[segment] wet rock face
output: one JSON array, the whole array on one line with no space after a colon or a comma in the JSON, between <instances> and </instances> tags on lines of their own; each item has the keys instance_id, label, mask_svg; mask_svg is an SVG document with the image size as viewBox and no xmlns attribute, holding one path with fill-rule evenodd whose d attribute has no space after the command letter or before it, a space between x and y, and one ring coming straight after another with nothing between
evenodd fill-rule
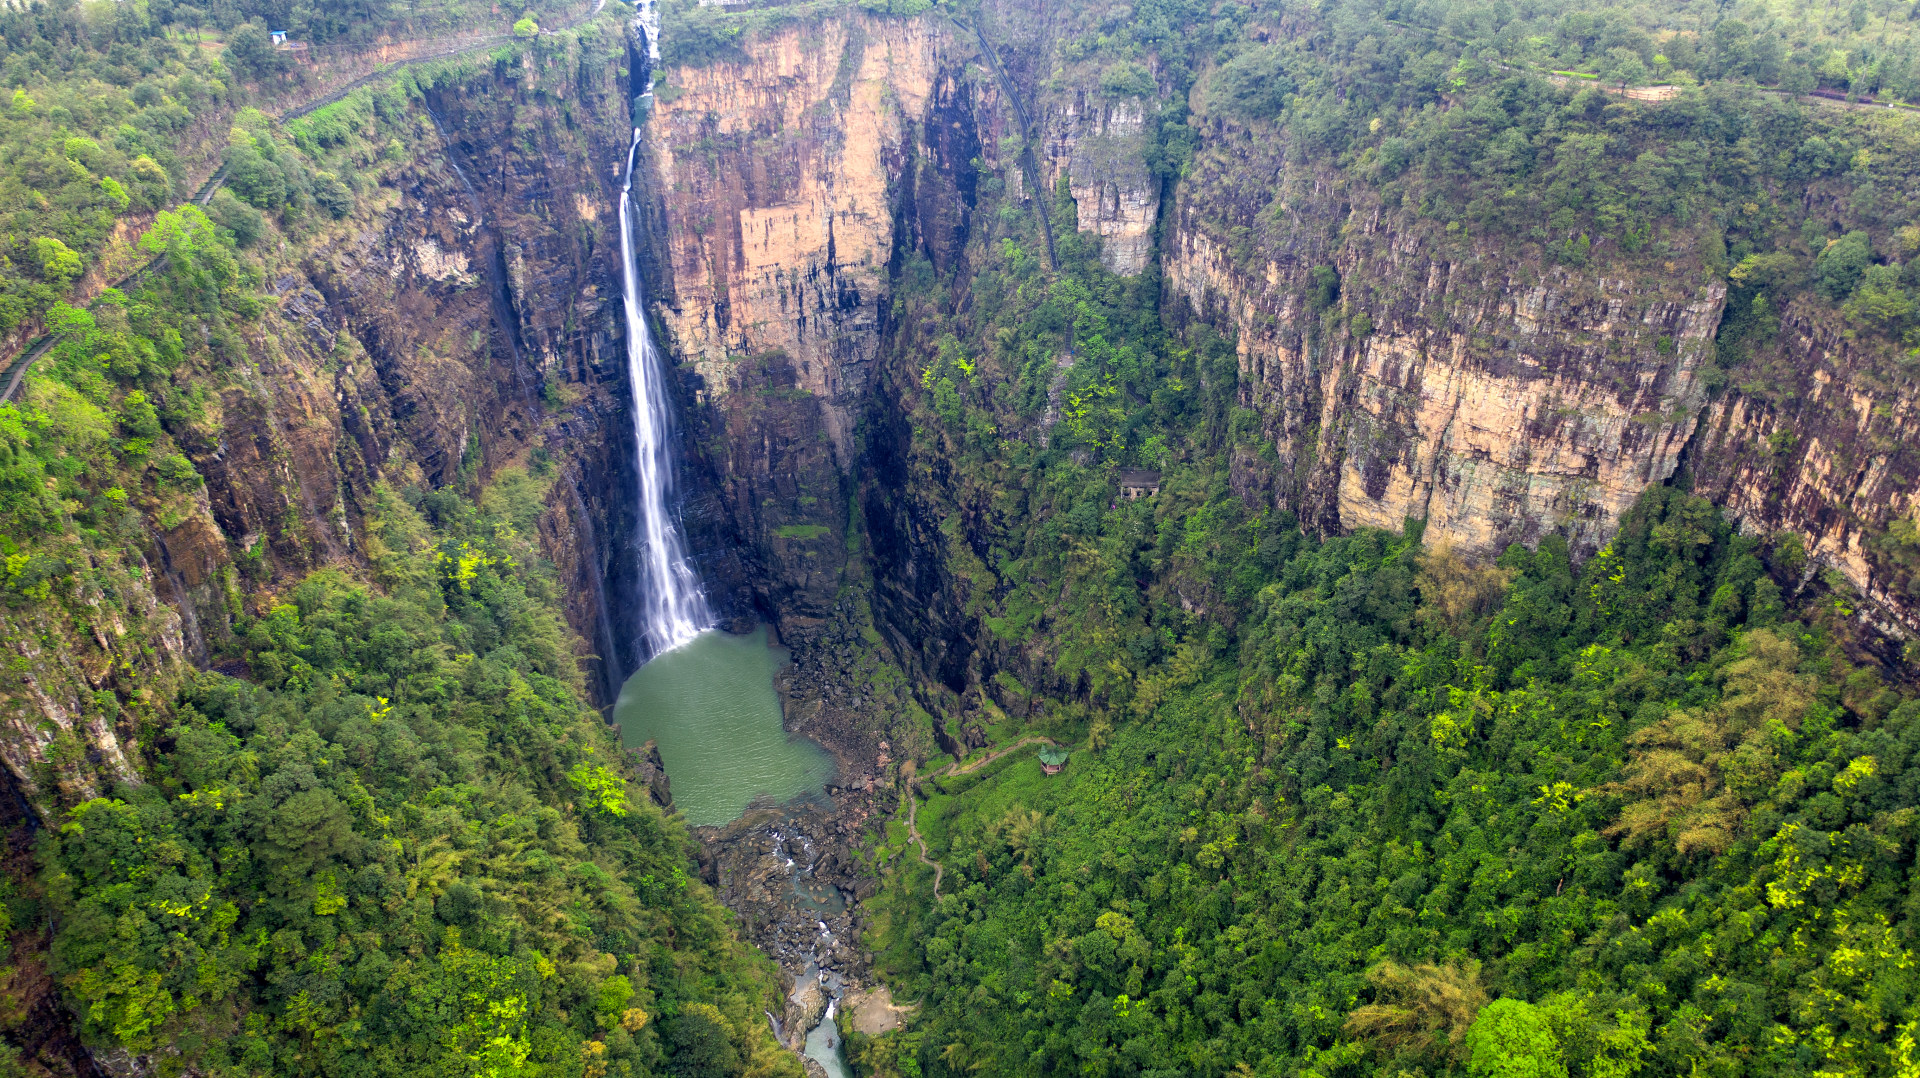
<instances>
[{"instance_id":1,"label":"wet rock face","mask_svg":"<svg viewBox=\"0 0 1920 1078\"><path fill-rule=\"evenodd\" d=\"M1323 167L1285 165L1285 148L1219 124L1183 185L1166 275L1178 309L1238 335L1242 404L1259 412L1266 452L1241 454L1235 484L1248 498L1291 510L1325 532L1426 519L1428 536L1481 556L1559 532L1580 552L1597 548L1642 489L1672 476L1698 420L1725 289L1687 253L1660 250L1575 269L1524 259L1492 242L1462 239L1408 211L1380 206L1373 191Z\"/></svg>"},{"instance_id":2,"label":"wet rock face","mask_svg":"<svg viewBox=\"0 0 1920 1078\"><path fill-rule=\"evenodd\" d=\"M809 980L802 978L798 987L789 997L783 1018L783 1027L787 1034L786 1043L789 1048L797 1050L804 1046L806 1035L822 1018L828 1005L828 994L820 979Z\"/></svg>"},{"instance_id":3,"label":"wet rock face","mask_svg":"<svg viewBox=\"0 0 1920 1078\"><path fill-rule=\"evenodd\" d=\"M670 779L665 770L665 765L656 742L649 739L643 746L628 750L633 757L636 769L643 785L656 805L669 812L673 812L673 801Z\"/></svg>"}]
</instances>

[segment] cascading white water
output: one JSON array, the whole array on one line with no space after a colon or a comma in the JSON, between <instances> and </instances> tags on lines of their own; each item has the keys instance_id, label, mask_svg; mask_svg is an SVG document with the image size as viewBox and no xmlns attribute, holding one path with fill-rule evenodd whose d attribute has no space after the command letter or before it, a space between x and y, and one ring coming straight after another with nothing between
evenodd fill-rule
<instances>
[{"instance_id":1,"label":"cascading white water","mask_svg":"<svg viewBox=\"0 0 1920 1078\"><path fill-rule=\"evenodd\" d=\"M665 380L665 371L646 318L631 219L633 174L641 132L636 128L630 148L627 171L619 208L624 296L630 380L633 394L640 522L638 555L642 596L640 627L652 656L681 646L712 625L712 617L698 577L689 562L683 540L674 519L672 418Z\"/></svg>"}]
</instances>

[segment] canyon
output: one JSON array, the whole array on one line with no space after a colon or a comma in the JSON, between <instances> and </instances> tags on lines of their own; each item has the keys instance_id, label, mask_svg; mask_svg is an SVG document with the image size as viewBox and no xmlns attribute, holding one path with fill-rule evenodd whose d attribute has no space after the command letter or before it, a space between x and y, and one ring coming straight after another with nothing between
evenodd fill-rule
<instances>
[{"instance_id":1,"label":"canyon","mask_svg":"<svg viewBox=\"0 0 1920 1078\"><path fill-rule=\"evenodd\" d=\"M692 551L722 619L765 618L799 647L847 611L847 587L872 585L874 625L911 667L960 694L987 681L931 520L887 524L894 549L876 550L865 505L900 504L873 452L900 384L890 290L903 258L918 253L941 275L964 265L985 177L1003 206L1039 199L1006 151L1021 125L970 33L934 14L904 19L841 12L785 23L716 62L660 71L657 104L631 116L643 31L580 44L564 61L520 55L433 85L407 130L406 159L352 217L272 257L276 309L245 342L245 370L204 372L218 390L204 440L183 442L208 484L192 513L154 529L138 560L98 567L115 583L84 632L29 610L3 615L23 675L6 686L0 754L29 798L48 805L132 776L128 730L92 703L104 691L145 707L218 647L235 606L264 611L279 579L360 557L366 496L381 480L438 484L534 459L557 470L539 526L604 704L641 655L612 610L634 608L632 449L614 212L630 123L638 123L639 254L675 376L687 488L683 512ZM1287 147L1225 119L1196 118L1201 148L1176 184L1149 168L1144 126L1165 102L1065 77L1031 85L1040 170L1116 274L1160 273L1169 323L1210 326L1236 342L1239 405L1258 415L1259 443L1235 450L1234 487L1249 504L1289 511L1323 534L1424 520L1427 536L1480 558L1557 533L1582 556L1599 548L1641 489L1683 476L1756 532L1797 534L1811 559L1862 593L1861 617L1895 640L1916 624L1905 578L1870 543L1912 508L1914 402L1817 310L1791 310L1778 343L1800 383L1764 394L1707 377L1727 289L1696 248L1606 254L1584 268L1519 263L1378 201L1335 169L1289 164ZM818 724L861 731L847 757L873 759L890 725L841 714ZM1339 298L1315 308L1312 270L1335 269ZM1045 46L1009 61L1015 85Z\"/></svg>"},{"instance_id":2,"label":"canyon","mask_svg":"<svg viewBox=\"0 0 1920 1078\"><path fill-rule=\"evenodd\" d=\"M1410 524L1476 563L1559 536L1581 560L1603 549L1643 490L1675 482L1711 498L1751 534L1804 547L1806 579L1859 599L1849 611L1891 663L1920 623L1920 587L1890 526L1920 511L1920 398L1817 303L1790 306L1764 356L1793 380L1766 385L1715 365L1730 293L1723 253L1694 231L1634 252L1603 246L1582 266L1529 258L1383 199L1354 173L1226 116L1189 116L1197 145L1184 171L1165 168L1157 136L1176 89L1152 64L1124 84L1059 53L1068 34L1028 4L987 4L976 28L934 11L905 17L840 7L768 22L713 59L655 69L658 19L616 20L445 67L348 121L397 147L350 215L260 253L271 307L191 379L207 388L205 419L174 434L206 485L117 560L95 557L77 603L0 610L13 675L0 684L0 755L26 821L134 782L172 695L196 669L249 674L229 653L237 618L269 616L297 580L320 568L362 574L383 537L369 509L382 487L465 488L523 470L542 490L535 528L602 709L647 654L630 613L646 603L629 348L637 324L623 308L620 194L632 159L633 241L678 423L684 535L717 620L736 631L765 620L796 658L780 685L788 729L823 743L839 766L824 803L792 810L764 807L704 838L703 872L768 951L798 974L815 909L777 891L775 862L804 840L818 883L854 900L827 915L839 940L857 940L874 883L855 861L862 837L898 808L900 763L982 742L967 728L1083 687L994 637L969 532L1002 509L909 452L922 362L936 347L895 295L918 264L950 283L979 267L987 214L1051 213L1051 229L1095 240L1106 272L1155 287L1166 326L1231 342L1241 439L1231 448L1230 486L1251 511L1291 515L1320 536ZM1008 410L1003 438L1043 446L1048 422ZM830 954L856 983L870 973L857 945Z\"/></svg>"}]
</instances>

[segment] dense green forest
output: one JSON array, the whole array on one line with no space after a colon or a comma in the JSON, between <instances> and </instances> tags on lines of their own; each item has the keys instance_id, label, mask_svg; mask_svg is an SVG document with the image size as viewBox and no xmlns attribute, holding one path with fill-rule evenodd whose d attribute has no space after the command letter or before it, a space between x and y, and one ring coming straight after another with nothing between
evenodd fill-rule
<instances>
[{"instance_id":1,"label":"dense green forest","mask_svg":"<svg viewBox=\"0 0 1920 1078\"><path fill-rule=\"evenodd\" d=\"M1650 493L1602 554L1576 569L1552 542L1476 569L1407 535L1368 533L1316 543L1285 522L1238 521L1259 536L1262 584L1235 630L1186 633L1161 663L1129 661L1125 703L1098 714L1063 777L1045 779L1024 755L981 776L933 783L919 821L947 870L943 899L930 901L928 874L907 857L884 904L883 965L928 1006L916 1032L860 1046L868 1073L1226 1073L1590 1075L1895 1074L1913 1065L1913 753L1920 711L1836 646L1833 610L1789 618L1774 572L1795 553L1731 535L1713 507L1676 489Z\"/></svg>"},{"instance_id":2,"label":"dense green forest","mask_svg":"<svg viewBox=\"0 0 1920 1078\"><path fill-rule=\"evenodd\" d=\"M523 473L502 473L475 504L451 493L383 493L373 525L373 580L360 584L333 570L312 574L263 617L242 620L247 679L204 673L163 709L154 737L153 781L78 803L44 849L56 961L91 1032L107 1043L183 1057L211 1074L646 1075L672 1065L677 1074L793 1073L796 1067L774 1047L759 1013L777 992L777 971L734 940L727 915L690 876L687 837L629 780L615 734L585 706L573 648L529 539L543 484Z\"/></svg>"},{"instance_id":3,"label":"dense green forest","mask_svg":"<svg viewBox=\"0 0 1920 1078\"><path fill-rule=\"evenodd\" d=\"M98 785L73 730L42 723L49 745L31 778L56 812L39 836L39 879L8 881L9 925L49 931L49 970L94 1052L147 1057L160 1074L794 1075L798 1064L774 1044L762 1015L780 996L778 969L736 939L730 917L691 874L693 849L681 823L656 807L588 698L552 568L540 556L536 520L554 473L548 465L480 475L465 467L457 490L379 486L368 511L364 564L274 580L261 536L219 575L234 635L214 642L216 664L175 691L133 678L140 639L112 659L82 719L134 731L139 750L126 783ZM0 189L11 257L0 269L4 329L44 310L55 343L0 411L0 561L6 615L86 630L102 616L154 630L137 603L153 540L205 510L205 483L188 454L220 444L212 397L249 376L272 307L263 253L342 217L419 143L438 145L412 83L363 92L289 131L239 101L246 77L179 32L184 6L36 4L0 12L1 67L13 92ZM131 223L150 269L84 307L66 303L68 287L102 251L117 223ZM198 122L221 134L206 168L224 164L226 184L204 208L186 203L182 136ZM41 1074L0 1044L0 1074ZM10 1035L24 1018L9 995L3 1022Z\"/></svg>"},{"instance_id":4,"label":"dense green forest","mask_svg":"<svg viewBox=\"0 0 1920 1078\"><path fill-rule=\"evenodd\" d=\"M941 520L953 595L979 623L1000 669L983 705L988 743L1043 731L1075 748L1063 776L1043 777L1030 751L967 776L918 782L918 826L946 874L939 899L901 820L873 843L870 864L888 880L869 939L898 992L923 1006L909 1031L869 1039L842 1023L861 1075L1904 1075L1919 1067L1913 812L1920 702L1862 649L1845 582L1810 572L1798 538L1739 535L1679 477L1645 495L1608 546L1578 564L1555 539L1476 566L1406 530L1315 537L1287 513L1252 509L1230 484L1234 455L1261 453L1256 415L1237 406L1234 344L1203 323L1168 324L1155 270L1124 279L1103 271L1063 189L1051 202L1061 269L1046 273L1036 221L1006 206L982 216L967 277L943 281L924 260L902 263L894 311L914 498ZM1555 265L1661 252L1731 284L1711 382L1769 393L1766 344L1790 304L1840 319L1902 379L1914 355L1915 155L1911 118L1795 100L1813 88L1912 95L1912 5L1838 8L1327 3L1266 9L1145 3L1103 13L1091 6L1057 76L1084 62L1115 97L1161 90L1155 162L1177 183L1201 134L1237 123L1285 143L1289 164L1376 191L1465 243L1493 241L1520 263ZM1305 306L1329 337L1357 306L1331 265L1314 271ZM1161 492L1139 502L1116 498L1116 467L1159 468ZM1660 80L1680 91L1652 108L1601 91ZM1288 223L1277 205L1229 225L1251 238ZM1037 719L1010 719L990 698L1039 700ZM1019 435L1056 413L1046 444ZM1208 182L1258 188L1264 179L1220 174ZM1600 74L1554 83L1550 69Z\"/></svg>"},{"instance_id":5,"label":"dense green forest","mask_svg":"<svg viewBox=\"0 0 1920 1078\"><path fill-rule=\"evenodd\" d=\"M1681 483L1649 492L1602 551L1579 566L1554 539L1476 567L1406 531L1314 539L1285 514L1252 513L1226 483L1234 439L1231 356L1215 337L1163 338L1136 298L1145 286L1105 276L1076 237L1063 245L1070 273L1014 286L1034 258L1007 236L993 267L971 283L974 310L1000 346L1072 325L1085 377L1048 453L993 438L996 421L1045 397L997 348L972 354L955 334L928 341L917 453L960 458L958 498L1003 506L984 555L956 538L952 553L991 632L1085 692L1050 700L1037 728L1079 746L1062 777L1044 778L1027 753L968 778L925 783L918 824L947 873L940 900L898 826L872 852L890 882L872 938L884 970L926 1008L914 1030L873 1041L847 1031L862 1073L1694 1075L1907 1073L1915 1064L1914 763L1920 708L1858 657L1846 591L1808 590L1799 540L1741 537ZM1152 500L1114 501L1112 474L1069 446L1162 467L1162 492ZM934 294L915 318L953 306Z\"/></svg>"}]
</instances>

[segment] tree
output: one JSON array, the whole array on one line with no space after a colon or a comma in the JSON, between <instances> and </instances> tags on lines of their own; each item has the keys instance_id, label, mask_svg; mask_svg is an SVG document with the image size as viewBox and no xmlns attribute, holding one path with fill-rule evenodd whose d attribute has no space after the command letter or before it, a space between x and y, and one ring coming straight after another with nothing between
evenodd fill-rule
<instances>
[{"instance_id":1,"label":"tree","mask_svg":"<svg viewBox=\"0 0 1920 1078\"><path fill-rule=\"evenodd\" d=\"M225 53L226 61L241 74L260 79L279 73L284 67L284 59L274 46L268 31L256 23L247 23L235 29L228 41Z\"/></svg>"},{"instance_id":2,"label":"tree","mask_svg":"<svg viewBox=\"0 0 1920 1078\"><path fill-rule=\"evenodd\" d=\"M732 1027L718 1009L708 1003L690 1003L682 1006L680 1015L670 1023L669 1040L673 1047L672 1073L683 1078L731 1078L741 1073L741 1061L732 1041Z\"/></svg>"},{"instance_id":3,"label":"tree","mask_svg":"<svg viewBox=\"0 0 1920 1078\"><path fill-rule=\"evenodd\" d=\"M1623 836L1627 846L1640 845L1660 836L1669 839L1681 854L1720 853L1732 846L1750 801L1770 788L1777 766L1768 739L1773 728L1795 729L1814 701L1812 678L1795 673L1800 651L1791 641L1767 630L1755 630L1744 637L1744 656L1727 667L1722 699L1713 707L1677 710L1629 738L1630 760L1621 781L1605 787L1608 792L1626 794L1628 801L1608 833Z\"/></svg>"},{"instance_id":4,"label":"tree","mask_svg":"<svg viewBox=\"0 0 1920 1078\"><path fill-rule=\"evenodd\" d=\"M1532 1004L1514 998L1502 998L1487 1005L1478 1015L1466 1035L1468 1073L1476 1078L1566 1078L1567 1068L1561 1057L1559 1046L1545 1018Z\"/></svg>"},{"instance_id":5,"label":"tree","mask_svg":"<svg viewBox=\"0 0 1920 1078\"><path fill-rule=\"evenodd\" d=\"M1616 48L1611 51L1605 77L1607 81L1624 88L1643 85L1649 80L1650 73L1645 63L1637 53L1625 48Z\"/></svg>"},{"instance_id":6,"label":"tree","mask_svg":"<svg viewBox=\"0 0 1920 1078\"><path fill-rule=\"evenodd\" d=\"M286 172L264 152L272 149L271 145L262 146L260 141L238 127L231 132L224 160L227 170L226 185L249 204L261 210L275 211L287 202L289 185Z\"/></svg>"},{"instance_id":7,"label":"tree","mask_svg":"<svg viewBox=\"0 0 1920 1078\"><path fill-rule=\"evenodd\" d=\"M514 23L512 29L515 36L524 39L536 37L539 31L536 21L529 16L520 19Z\"/></svg>"},{"instance_id":8,"label":"tree","mask_svg":"<svg viewBox=\"0 0 1920 1078\"><path fill-rule=\"evenodd\" d=\"M1871 248L1870 239L1866 231L1854 230L1829 243L1816 257L1815 270L1817 287L1827 298L1837 303L1843 301L1849 296L1871 262Z\"/></svg>"},{"instance_id":9,"label":"tree","mask_svg":"<svg viewBox=\"0 0 1920 1078\"><path fill-rule=\"evenodd\" d=\"M1454 961L1439 965L1429 964L1410 967L1388 960L1368 970L1367 981L1374 987L1377 1002L1360 1007L1351 1013L1344 1026L1347 1035L1370 1042L1385 1055L1403 1052L1427 1058L1457 1055L1475 1018L1487 1000L1480 982L1480 963L1476 960Z\"/></svg>"},{"instance_id":10,"label":"tree","mask_svg":"<svg viewBox=\"0 0 1920 1078\"><path fill-rule=\"evenodd\" d=\"M206 213L213 221L232 233L235 245L242 248L251 247L265 231L265 220L260 212L239 199L231 191L221 188L208 203Z\"/></svg>"},{"instance_id":11,"label":"tree","mask_svg":"<svg viewBox=\"0 0 1920 1078\"><path fill-rule=\"evenodd\" d=\"M1902 286L1902 269L1897 263L1868 267L1845 306L1846 314L1857 319L1890 328L1898 326L1914 311L1914 299Z\"/></svg>"},{"instance_id":12,"label":"tree","mask_svg":"<svg viewBox=\"0 0 1920 1078\"><path fill-rule=\"evenodd\" d=\"M1471 565L1443 541L1422 551L1419 557L1418 585L1421 603L1415 618L1435 632L1466 633L1474 621L1497 607L1513 574L1509 571L1493 564Z\"/></svg>"},{"instance_id":13,"label":"tree","mask_svg":"<svg viewBox=\"0 0 1920 1078\"><path fill-rule=\"evenodd\" d=\"M1278 116L1295 86L1286 74L1287 54L1278 46L1263 46L1246 50L1220 68L1209 82L1209 107L1254 119L1264 119Z\"/></svg>"},{"instance_id":14,"label":"tree","mask_svg":"<svg viewBox=\"0 0 1920 1078\"><path fill-rule=\"evenodd\" d=\"M43 279L56 286L62 287L81 274L84 268L81 256L56 237L38 237L31 242L30 247L32 261L37 267Z\"/></svg>"}]
</instances>

